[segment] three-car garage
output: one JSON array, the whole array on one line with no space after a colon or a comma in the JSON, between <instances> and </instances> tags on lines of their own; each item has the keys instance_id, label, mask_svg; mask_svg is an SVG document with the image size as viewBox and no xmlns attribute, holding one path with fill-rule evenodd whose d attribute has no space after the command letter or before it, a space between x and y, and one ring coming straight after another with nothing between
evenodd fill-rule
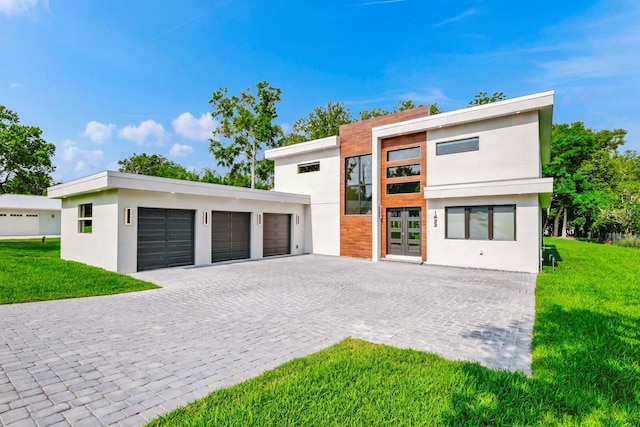
<instances>
[{"instance_id":1,"label":"three-car garage","mask_svg":"<svg viewBox=\"0 0 640 427\"><path fill-rule=\"evenodd\" d=\"M203 266L238 260L257 260L265 257L305 253L312 250L312 239L305 226L310 204L309 195L228 186L106 171L50 188L48 196L62 199L62 226L61 257L122 273L181 266Z\"/></svg>"},{"instance_id":2,"label":"three-car garage","mask_svg":"<svg viewBox=\"0 0 640 427\"><path fill-rule=\"evenodd\" d=\"M138 207L137 255L137 271L191 265L195 265L195 227L196 211L184 209L171 209ZM211 263L251 258L251 212L217 211L210 211L211 244ZM264 213L263 239L263 257L291 254L291 215L280 213Z\"/></svg>"}]
</instances>

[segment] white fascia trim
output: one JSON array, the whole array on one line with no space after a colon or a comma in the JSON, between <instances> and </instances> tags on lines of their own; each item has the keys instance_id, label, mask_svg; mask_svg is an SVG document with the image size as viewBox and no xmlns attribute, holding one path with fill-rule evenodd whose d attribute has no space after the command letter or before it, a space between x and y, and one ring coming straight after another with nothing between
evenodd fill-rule
<instances>
[{"instance_id":1,"label":"white fascia trim","mask_svg":"<svg viewBox=\"0 0 640 427\"><path fill-rule=\"evenodd\" d=\"M61 202L58 200L53 200L49 199L45 196L8 194L2 194L0 197L0 209L13 209L30 210L53 211L59 211L61 208Z\"/></svg>"},{"instance_id":2,"label":"white fascia trim","mask_svg":"<svg viewBox=\"0 0 640 427\"><path fill-rule=\"evenodd\" d=\"M231 198L258 201L273 201L285 203L310 204L310 196L306 195L271 191L189 181L155 177L110 171L106 171L51 187L48 192L48 198L62 198L114 189L121 189L145 191L201 196Z\"/></svg>"},{"instance_id":3,"label":"white fascia trim","mask_svg":"<svg viewBox=\"0 0 640 427\"><path fill-rule=\"evenodd\" d=\"M521 194L544 194L553 192L553 178L527 178L523 179L483 182L445 185L431 186L424 187L424 193L425 199L436 199L459 198L485 196L520 195Z\"/></svg>"},{"instance_id":4,"label":"white fascia trim","mask_svg":"<svg viewBox=\"0 0 640 427\"><path fill-rule=\"evenodd\" d=\"M539 93L469 108L462 109L430 116L394 123L373 128L373 136L379 138L386 138L399 135L424 131L474 122L487 120L532 111L536 111L553 108L555 91L547 91Z\"/></svg>"},{"instance_id":5,"label":"white fascia trim","mask_svg":"<svg viewBox=\"0 0 640 427\"><path fill-rule=\"evenodd\" d=\"M340 136L331 136L325 138L309 141L288 146L271 149L265 151L265 158L272 160L285 157L333 148L340 147Z\"/></svg>"}]
</instances>

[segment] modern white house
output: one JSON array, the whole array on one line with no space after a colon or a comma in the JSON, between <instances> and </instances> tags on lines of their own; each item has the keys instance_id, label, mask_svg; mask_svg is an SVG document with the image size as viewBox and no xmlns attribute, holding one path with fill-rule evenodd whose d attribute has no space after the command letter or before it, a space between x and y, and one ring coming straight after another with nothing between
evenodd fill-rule
<instances>
[{"instance_id":1,"label":"modern white house","mask_svg":"<svg viewBox=\"0 0 640 427\"><path fill-rule=\"evenodd\" d=\"M49 199L45 196L24 195L14 194L2 194L0 197L0 236L55 236L60 235L61 225L61 204L60 200Z\"/></svg>"},{"instance_id":2,"label":"modern white house","mask_svg":"<svg viewBox=\"0 0 640 427\"><path fill-rule=\"evenodd\" d=\"M62 257L125 273L154 268L189 265L204 265L237 259L258 259L269 256L306 253L418 262L429 264L528 272L538 272L542 242L541 216L551 199L553 179L542 177L542 165L549 161L554 92L550 91L431 116L427 106L341 126L339 135L266 151L265 156L275 162L274 192L111 172L104 172L49 188L49 197L62 200Z\"/></svg>"}]
</instances>

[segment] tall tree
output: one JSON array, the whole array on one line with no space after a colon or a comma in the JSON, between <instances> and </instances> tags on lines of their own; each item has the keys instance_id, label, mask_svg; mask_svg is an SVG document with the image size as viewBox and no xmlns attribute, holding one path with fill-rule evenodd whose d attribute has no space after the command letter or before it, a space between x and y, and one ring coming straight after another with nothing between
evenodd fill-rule
<instances>
[{"instance_id":1,"label":"tall tree","mask_svg":"<svg viewBox=\"0 0 640 427\"><path fill-rule=\"evenodd\" d=\"M473 99L468 104L469 107L487 104L507 99L503 92L495 92L490 96L485 92L480 92L475 95Z\"/></svg>"},{"instance_id":2,"label":"tall tree","mask_svg":"<svg viewBox=\"0 0 640 427\"><path fill-rule=\"evenodd\" d=\"M153 154L150 155L145 153L139 154L134 153L132 156L118 161L120 166L119 171L121 172L161 177L195 181L199 181L200 177L197 173L189 171L181 165L172 161L161 155Z\"/></svg>"},{"instance_id":3,"label":"tall tree","mask_svg":"<svg viewBox=\"0 0 640 427\"><path fill-rule=\"evenodd\" d=\"M547 215L554 218L553 234L565 237L569 222L586 230L592 229L599 211L612 202L611 193L617 177L617 172L611 160L616 156L618 147L623 144L626 131L620 129L596 131L585 127L582 122L571 123L553 124L551 144L551 162L543 167L543 175L554 178L553 202ZM559 234L559 226L562 219L562 230Z\"/></svg>"},{"instance_id":4,"label":"tall tree","mask_svg":"<svg viewBox=\"0 0 640 427\"><path fill-rule=\"evenodd\" d=\"M622 232L626 234L640 234L640 155L634 151L629 150L621 155L615 155L610 162L615 165L616 179L611 181L612 190L610 194L611 203L600 207L594 223L594 229L610 232Z\"/></svg>"},{"instance_id":5,"label":"tall tree","mask_svg":"<svg viewBox=\"0 0 640 427\"><path fill-rule=\"evenodd\" d=\"M249 88L238 95L229 95L227 88L221 88L213 93L210 103L212 107L212 117L218 120L219 125L213 132L214 138L210 139L210 151L216 159L219 166L228 167L234 176L250 176L250 188L256 188L256 171L258 160L258 153L264 148L272 148L277 146L277 140L282 134L281 128L272 122L277 118L276 102L280 102L281 89L272 87L267 81L258 82L255 96ZM220 137L226 140L215 138Z\"/></svg>"},{"instance_id":6,"label":"tall tree","mask_svg":"<svg viewBox=\"0 0 640 427\"><path fill-rule=\"evenodd\" d=\"M4 105L0 105L0 194L9 192L16 193L42 195L51 184L52 179L50 175L55 169L50 159L55 153L55 145L42 140L42 130L38 127L19 124L19 118L16 113L8 109Z\"/></svg>"},{"instance_id":7,"label":"tall tree","mask_svg":"<svg viewBox=\"0 0 640 427\"><path fill-rule=\"evenodd\" d=\"M329 102L325 108L321 107L315 108L307 117L296 120L293 126L293 132L302 135L308 140L312 140L332 136L338 135L340 126L354 121L350 111L342 102L335 103Z\"/></svg>"}]
</instances>

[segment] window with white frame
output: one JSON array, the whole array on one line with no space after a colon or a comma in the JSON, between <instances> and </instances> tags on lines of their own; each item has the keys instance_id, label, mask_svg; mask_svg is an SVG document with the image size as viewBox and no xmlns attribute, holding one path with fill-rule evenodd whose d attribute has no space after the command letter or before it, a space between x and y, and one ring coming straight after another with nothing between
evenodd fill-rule
<instances>
[{"instance_id":1,"label":"window with white frame","mask_svg":"<svg viewBox=\"0 0 640 427\"><path fill-rule=\"evenodd\" d=\"M78 233L92 233L92 202L87 204L82 204L78 205Z\"/></svg>"},{"instance_id":2,"label":"window with white frame","mask_svg":"<svg viewBox=\"0 0 640 427\"><path fill-rule=\"evenodd\" d=\"M512 241L516 240L516 205L499 205L497 206L484 206L450 207L446 207L446 217L445 238L450 239L487 240Z\"/></svg>"}]
</instances>

